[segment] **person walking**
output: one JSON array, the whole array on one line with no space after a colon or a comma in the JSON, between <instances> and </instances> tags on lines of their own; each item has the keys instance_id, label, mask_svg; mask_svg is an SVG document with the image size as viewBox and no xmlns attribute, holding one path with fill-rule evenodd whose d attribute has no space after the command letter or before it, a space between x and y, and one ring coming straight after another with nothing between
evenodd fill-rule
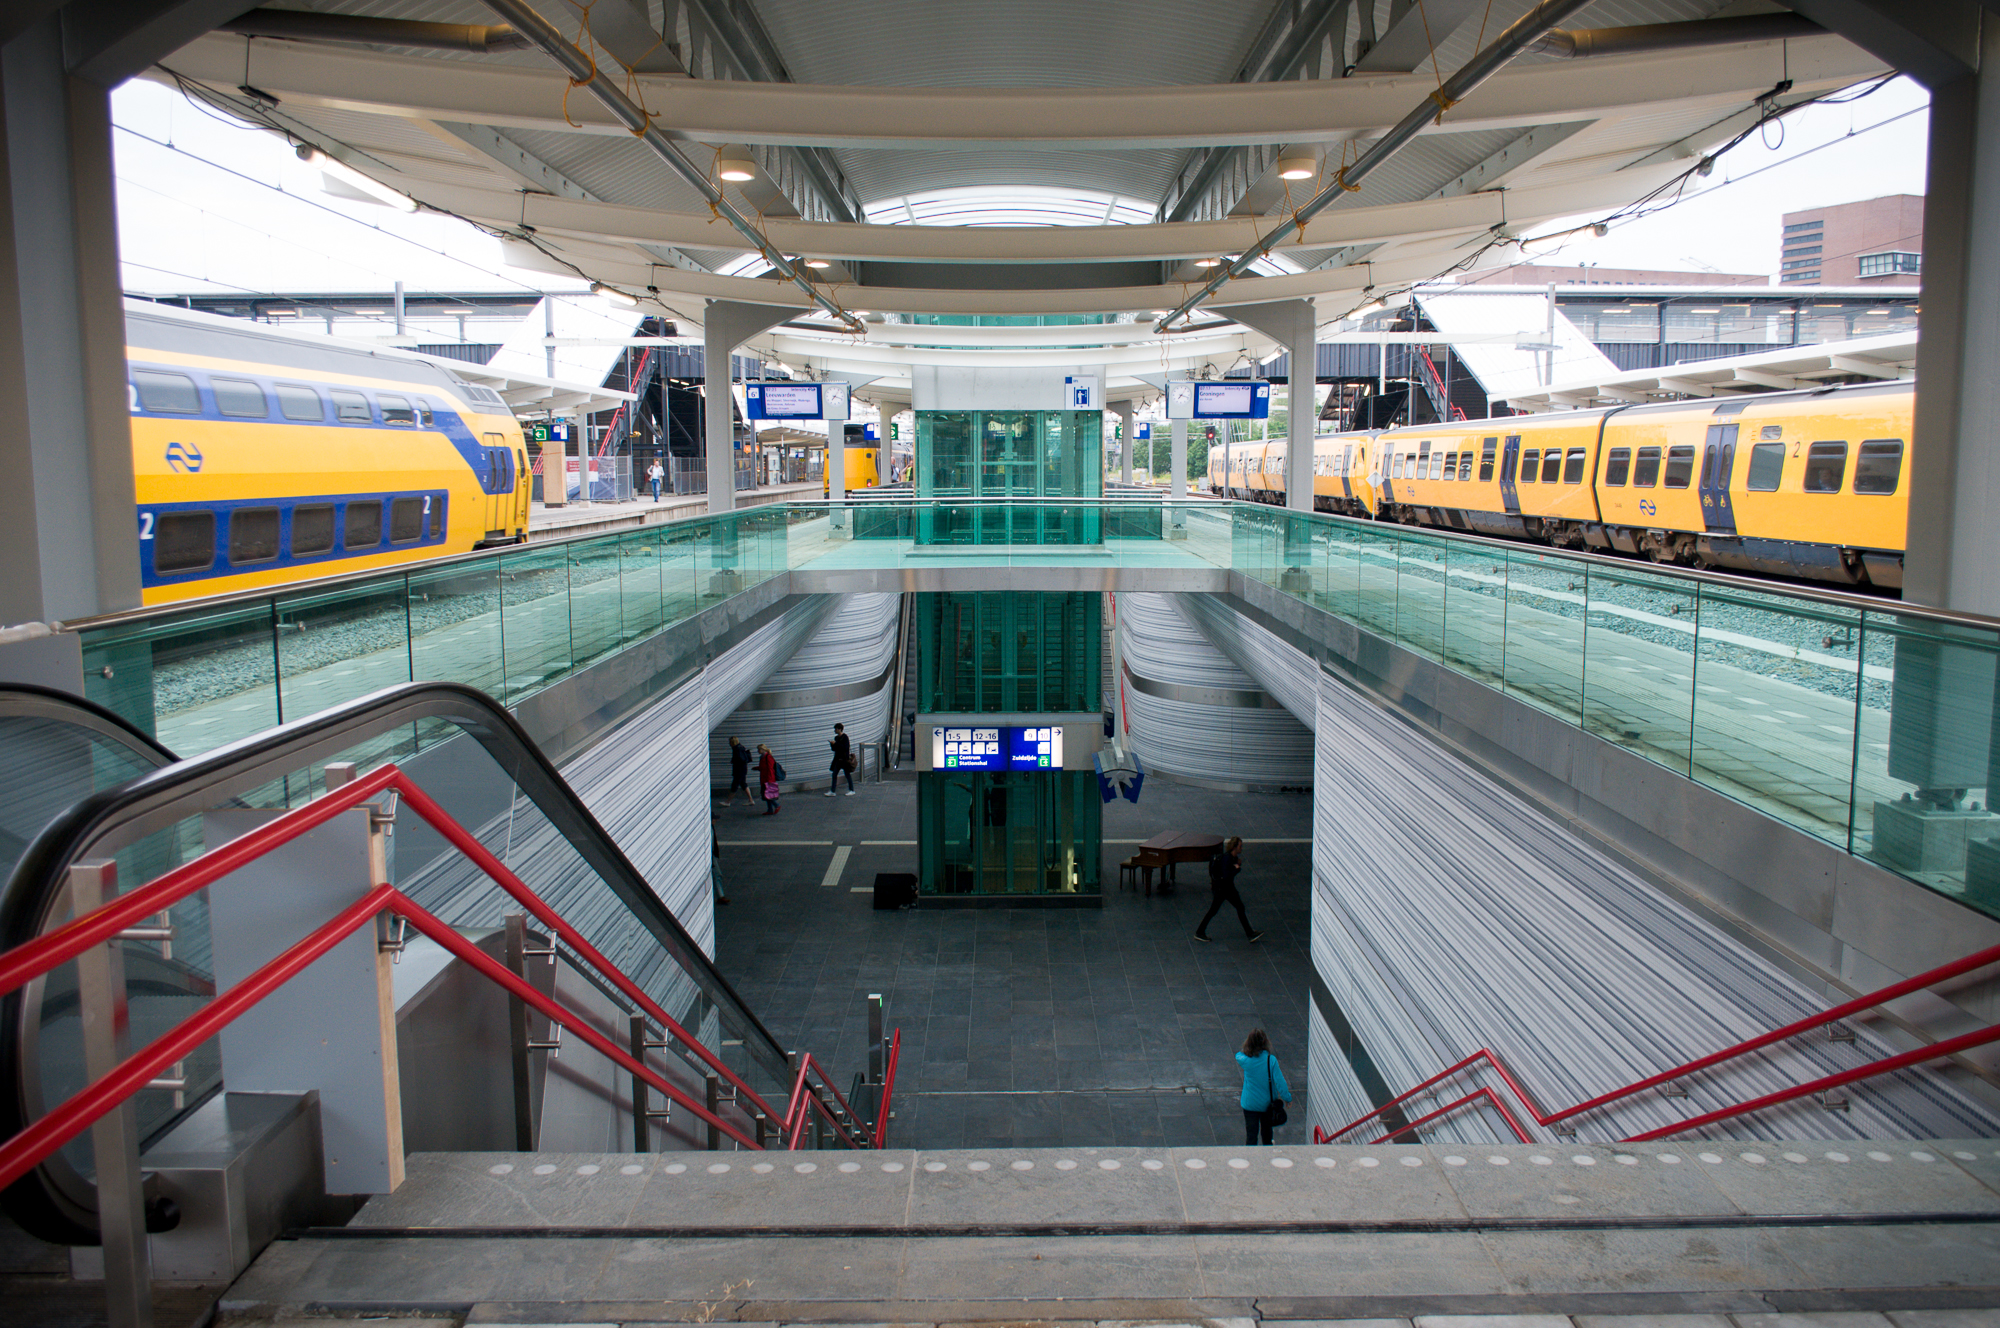
<instances>
[{"instance_id":1,"label":"person walking","mask_svg":"<svg viewBox=\"0 0 2000 1328\"><path fill-rule=\"evenodd\" d=\"M1268 1036L1261 1027L1252 1030L1235 1058L1243 1073L1243 1086L1240 1098L1246 1129L1246 1146L1271 1145L1275 1127L1285 1123L1287 1117L1283 1105L1293 1099L1276 1057L1271 1051Z\"/></svg>"},{"instance_id":2,"label":"person walking","mask_svg":"<svg viewBox=\"0 0 2000 1328\"><path fill-rule=\"evenodd\" d=\"M767 807L766 815L776 814L780 809L779 799L780 793L778 780L782 777L782 770L768 746L760 743L758 747L760 790Z\"/></svg>"},{"instance_id":3,"label":"person walking","mask_svg":"<svg viewBox=\"0 0 2000 1328\"><path fill-rule=\"evenodd\" d=\"M724 807L733 806L735 792L740 790L744 793L746 805L754 805L754 799L748 787L748 772L752 759L752 752L732 735L728 740L730 747L730 757L732 782L726 795Z\"/></svg>"},{"instance_id":4,"label":"person walking","mask_svg":"<svg viewBox=\"0 0 2000 1328\"><path fill-rule=\"evenodd\" d=\"M830 745L832 752L830 787L825 796L835 797L841 775L845 774L847 779L847 796L854 796L855 790L852 774L855 762L852 753L850 740L844 732L844 724L836 723Z\"/></svg>"},{"instance_id":5,"label":"person walking","mask_svg":"<svg viewBox=\"0 0 2000 1328\"><path fill-rule=\"evenodd\" d=\"M662 483L665 473L657 457L649 467L646 474L650 484L653 501L657 504L661 499Z\"/></svg>"},{"instance_id":6,"label":"person walking","mask_svg":"<svg viewBox=\"0 0 2000 1328\"><path fill-rule=\"evenodd\" d=\"M1235 884L1236 875L1240 872L1242 839L1231 836L1209 863L1211 903L1194 932L1195 939L1205 942L1214 940L1206 932L1207 925L1226 904L1233 905L1248 940L1254 942L1262 939L1263 933L1253 928Z\"/></svg>"}]
</instances>

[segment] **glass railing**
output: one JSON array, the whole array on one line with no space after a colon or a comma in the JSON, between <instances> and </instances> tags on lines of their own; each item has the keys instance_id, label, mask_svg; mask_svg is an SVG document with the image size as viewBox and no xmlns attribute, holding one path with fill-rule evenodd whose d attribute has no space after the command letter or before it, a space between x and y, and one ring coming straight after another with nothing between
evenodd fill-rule
<instances>
[{"instance_id":1,"label":"glass railing","mask_svg":"<svg viewBox=\"0 0 2000 1328\"><path fill-rule=\"evenodd\" d=\"M943 556L960 566L1035 562L1234 570L1426 656L1758 810L1981 910L2000 917L2000 818L1992 810L2000 626L1847 594L1765 584L1603 557L1207 498L919 502L902 495L851 499L836 516L823 502L783 505L454 558L413 568L81 623L88 695L187 756L399 681L459 681L511 703L786 570L900 568ZM944 546L922 542L925 530L965 535Z\"/></svg>"}]
</instances>

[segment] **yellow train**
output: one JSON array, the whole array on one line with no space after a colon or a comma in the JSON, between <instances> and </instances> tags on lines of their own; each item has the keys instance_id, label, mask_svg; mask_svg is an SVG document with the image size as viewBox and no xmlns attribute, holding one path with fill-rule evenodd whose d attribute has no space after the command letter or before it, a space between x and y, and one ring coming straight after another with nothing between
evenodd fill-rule
<instances>
[{"instance_id":1,"label":"yellow train","mask_svg":"<svg viewBox=\"0 0 2000 1328\"><path fill-rule=\"evenodd\" d=\"M490 389L465 383L428 361L268 329L246 322L128 300L126 321L130 405L143 601L154 605L401 564L526 539L531 476L522 431L506 403Z\"/></svg>"},{"instance_id":2,"label":"yellow train","mask_svg":"<svg viewBox=\"0 0 2000 1328\"><path fill-rule=\"evenodd\" d=\"M1500 418L1318 437L1314 444L1314 508L1348 515L1644 557L1653 561L1896 590L1901 588L1915 385L1899 382ZM1210 488L1221 496L1283 504L1285 441L1214 446L1210 453Z\"/></svg>"},{"instance_id":3,"label":"yellow train","mask_svg":"<svg viewBox=\"0 0 2000 1328\"><path fill-rule=\"evenodd\" d=\"M878 487L883 483L880 472L881 441L866 438L865 425L849 423L843 426L845 439L843 480L845 493ZM830 494L831 471L829 467L823 474L823 494Z\"/></svg>"}]
</instances>

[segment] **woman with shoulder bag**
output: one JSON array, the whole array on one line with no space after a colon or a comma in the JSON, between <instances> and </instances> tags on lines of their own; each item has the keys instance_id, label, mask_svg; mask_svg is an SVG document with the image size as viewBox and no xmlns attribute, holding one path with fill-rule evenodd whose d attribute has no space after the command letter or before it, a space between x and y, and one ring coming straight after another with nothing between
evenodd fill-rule
<instances>
[{"instance_id":1,"label":"woman with shoulder bag","mask_svg":"<svg viewBox=\"0 0 2000 1328\"><path fill-rule=\"evenodd\" d=\"M1240 1101L1246 1128L1246 1145L1272 1144L1274 1128L1287 1122L1285 1106L1293 1098L1271 1048L1265 1029L1252 1029L1236 1059L1245 1076Z\"/></svg>"}]
</instances>

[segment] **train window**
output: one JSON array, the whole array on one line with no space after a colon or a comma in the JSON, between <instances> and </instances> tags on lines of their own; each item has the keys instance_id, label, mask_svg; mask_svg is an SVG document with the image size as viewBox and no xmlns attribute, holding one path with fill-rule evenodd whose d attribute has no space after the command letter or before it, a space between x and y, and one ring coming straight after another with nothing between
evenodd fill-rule
<instances>
[{"instance_id":1,"label":"train window","mask_svg":"<svg viewBox=\"0 0 2000 1328\"><path fill-rule=\"evenodd\" d=\"M1453 452L1446 455L1443 473L1443 478L1447 481L1457 480L1459 453Z\"/></svg>"},{"instance_id":2,"label":"train window","mask_svg":"<svg viewBox=\"0 0 2000 1328\"><path fill-rule=\"evenodd\" d=\"M1560 479L1562 467L1562 453L1560 449L1550 448L1545 451L1541 475L1541 483L1555 483Z\"/></svg>"},{"instance_id":3,"label":"train window","mask_svg":"<svg viewBox=\"0 0 2000 1328\"><path fill-rule=\"evenodd\" d=\"M1482 440L1479 458L1479 479L1481 483L1493 480L1498 442L1497 437L1489 437Z\"/></svg>"},{"instance_id":4,"label":"train window","mask_svg":"<svg viewBox=\"0 0 2000 1328\"><path fill-rule=\"evenodd\" d=\"M279 554L280 532L279 510L273 507L239 509L231 513L229 521L229 562L237 566L274 560Z\"/></svg>"},{"instance_id":5,"label":"train window","mask_svg":"<svg viewBox=\"0 0 2000 1328\"><path fill-rule=\"evenodd\" d=\"M1532 483L1536 482L1540 466L1540 449L1529 449L1522 452L1518 477L1520 483Z\"/></svg>"},{"instance_id":6,"label":"train window","mask_svg":"<svg viewBox=\"0 0 2000 1328\"><path fill-rule=\"evenodd\" d=\"M1603 481L1607 486L1622 487L1626 484L1630 468L1631 450L1627 448L1616 448L1608 450L1604 472Z\"/></svg>"},{"instance_id":7,"label":"train window","mask_svg":"<svg viewBox=\"0 0 2000 1328\"><path fill-rule=\"evenodd\" d=\"M424 497L400 497L392 500L390 539L392 543L408 543L422 538L426 522L425 508L429 505L430 500Z\"/></svg>"},{"instance_id":8,"label":"train window","mask_svg":"<svg viewBox=\"0 0 2000 1328\"><path fill-rule=\"evenodd\" d=\"M1661 453L1659 447L1643 447L1638 450L1634 467L1632 482L1635 487L1654 487L1658 482L1661 458Z\"/></svg>"},{"instance_id":9,"label":"train window","mask_svg":"<svg viewBox=\"0 0 2000 1328\"><path fill-rule=\"evenodd\" d=\"M1782 439L1783 430L1782 425L1773 424L1761 426L1760 435L1761 439L1770 440Z\"/></svg>"},{"instance_id":10,"label":"train window","mask_svg":"<svg viewBox=\"0 0 2000 1328\"><path fill-rule=\"evenodd\" d=\"M1784 455L1784 444L1779 442L1753 444L1746 484L1746 488L1751 491L1766 492L1776 491L1781 484Z\"/></svg>"},{"instance_id":11,"label":"train window","mask_svg":"<svg viewBox=\"0 0 2000 1328\"><path fill-rule=\"evenodd\" d=\"M1472 453L1468 450L1460 455L1458 479L1461 481L1469 481L1472 473Z\"/></svg>"},{"instance_id":12,"label":"train window","mask_svg":"<svg viewBox=\"0 0 2000 1328\"><path fill-rule=\"evenodd\" d=\"M228 416L266 418L269 413L268 403L262 388L254 382L220 377L210 379L219 412Z\"/></svg>"},{"instance_id":13,"label":"train window","mask_svg":"<svg viewBox=\"0 0 2000 1328\"><path fill-rule=\"evenodd\" d=\"M1664 482L1665 487L1688 488L1692 482L1694 463L1694 447L1690 445L1670 446L1667 452Z\"/></svg>"},{"instance_id":14,"label":"train window","mask_svg":"<svg viewBox=\"0 0 2000 1328\"><path fill-rule=\"evenodd\" d=\"M318 555L328 552L333 548L335 528L335 507L331 504L296 505L292 514L291 551L294 557Z\"/></svg>"},{"instance_id":15,"label":"train window","mask_svg":"<svg viewBox=\"0 0 2000 1328\"><path fill-rule=\"evenodd\" d=\"M1582 483L1587 462L1587 449L1571 449L1566 453L1562 481L1567 484Z\"/></svg>"},{"instance_id":16,"label":"train window","mask_svg":"<svg viewBox=\"0 0 2000 1328\"><path fill-rule=\"evenodd\" d=\"M1403 471L1404 456L1399 453L1392 460L1390 478L1401 478Z\"/></svg>"},{"instance_id":17,"label":"train window","mask_svg":"<svg viewBox=\"0 0 2000 1328\"><path fill-rule=\"evenodd\" d=\"M1434 451L1431 455L1429 471L1429 478L1435 480L1441 478L1441 466L1444 459L1444 453Z\"/></svg>"},{"instance_id":18,"label":"train window","mask_svg":"<svg viewBox=\"0 0 2000 1328\"><path fill-rule=\"evenodd\" d=\"M298 421L324 421L323 403L317 392L305 386L280 383L275 386L281 411L286 419Z\"/></svg>"},{"instance_id":19,"label":"train window","mask_svg":"<svg viewBox=\"0 0 2000 1328\"><path fill-rule=\"evenodd\" d=\"M155 571L162 574L202 570L212 565L215 554L215 514L209 511L160 512L154 526L153 557Z\"/></svg>"},{"instance_id":20,"label":"train window","mask_svg":"<svg viewBox=\"0 0 2000 1328\"><path fill-rule=\"evenodd\" d=\"M1847 444L1843 441L1813 442L1809 448L1802 486L1806 492L1827 493L1839 492L1842 486L1847 455Z\"/></svg>"},{"instance_id":21,"label":"train window","mask_svg":"<svg viewBox=\"0 0 2000 1328\"><path fill-rule=\"evenodd\" d=\"M349 390L335 388L330 390L329 394L334 404L336 418L339 422L367 424L373 423L373 413L367 400L362 394Z\"/></svg>"},{"instance_id":22,"label":"train window","mask_svg":"<svg viewBox=\"0 0 2000 1328\"><path fill-rule=\"evenodd\" d=\"M1893 494L1898 486L1903 447L1901 439L1878 439L1862 441L1854 475L1853 489L1856 494Z\"/></svg>"},{"instance_id":23,"label":"train window","mask_svg":"<svg viewBox=\"0 0 2000 1328\"><path fill-rule=\"evenodd\" d=\"M408 399L400 395L380 394L377 399L381 410L383 423L394 426L414 426L417 422L416 413Z\"/></svg>"},{"instance_id":24,"label":"train window","mask_svg":"<svg viewBox=\"0 0 2000 1328\"><path fill-rule=\"evenodd\" d=\"M133 377L142 408L150 412L199 414L201 410L200 397L194 381L186 375L147 370L134 370Z\"/></svg>"},{"instance_id":25,"label":"train window","mask_svg":"<svg viewBox=\"0 0 2000 1328\"><path fill-rule=\"evenodd\" d=\"M435 416L433 406L427 401L419 399L414 405L416 420L419 427L428 428L435 427Z\"/></svg>"},{"instance_id":26,"label":"train window","mask_svg":"<svg viewBox=\"0 0 2000 1328\"><path fill-rule=\"evenodd\" d=\"M346 506L344 546L350 551L377 546L382 542L382 503L378 500L350 501Z\"/></svg>"},{"instance_id":27,"label":"train window","mask_svg":"<svg viewBox=\"0 0 2000 1328\"><path fill-rule=\"evenodd\" d=\"M429 520L428 535L433 538L439 537L443 531L443 513L445 498L443 494L431 495L429 506Z\"/></svg>"}]
</instances>

